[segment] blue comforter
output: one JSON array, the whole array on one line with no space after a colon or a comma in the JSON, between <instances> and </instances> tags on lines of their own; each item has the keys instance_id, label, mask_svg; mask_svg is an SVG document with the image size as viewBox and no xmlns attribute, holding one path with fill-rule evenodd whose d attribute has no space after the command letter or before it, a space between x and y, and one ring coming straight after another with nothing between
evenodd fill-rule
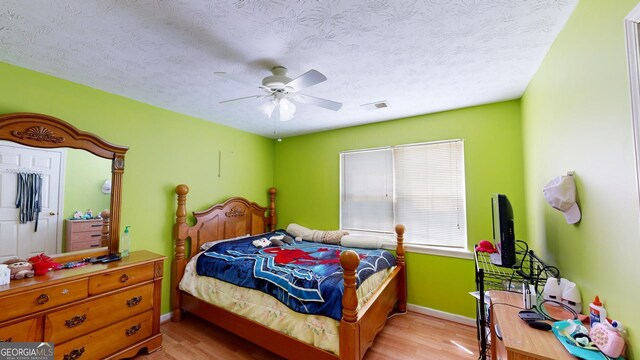
<instances>
[{"instance_id":1,"label":"blue comforter","mask_svg":"<svg viewBox=\"0 0 640 360\"><path fill-rule=\"evenodd\" d=\"M293 310L301 313L323 315L338 320L342 318L343 273L339 259L340 252L348 249L355 250L359 255L361 260L357 270L357 286L376 272L396 265L394 256L389 252L381 249L371 250L346 248L341 246L303 241L278 247L274 246L259 249L252 245L253 240L280 234L287 234L284 230L252 237L219 243L213 246L198 258L196 268L198 275L213 277L243 287L259 290L273 296Z\"/></svg>"}]
</instances>

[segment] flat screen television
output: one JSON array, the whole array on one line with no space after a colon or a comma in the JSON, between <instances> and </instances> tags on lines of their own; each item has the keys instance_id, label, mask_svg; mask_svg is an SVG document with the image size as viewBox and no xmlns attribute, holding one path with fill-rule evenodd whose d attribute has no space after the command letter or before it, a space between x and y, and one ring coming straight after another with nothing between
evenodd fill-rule
<instances>
[{"instance_id":1,"label":"flat screen television","mask_svg":"<svg viewBox=\"0 0 640 360\"><path fill-rule=\"evenodd\" d=\"M491 256L491 261L496 265L506 267L512 267L515 263L515 240L513 216L513 212L512 207L506 195L500 194L492 194L492 211L493 233L493 241L498 253Z\"/></svg>"}]
</instances>

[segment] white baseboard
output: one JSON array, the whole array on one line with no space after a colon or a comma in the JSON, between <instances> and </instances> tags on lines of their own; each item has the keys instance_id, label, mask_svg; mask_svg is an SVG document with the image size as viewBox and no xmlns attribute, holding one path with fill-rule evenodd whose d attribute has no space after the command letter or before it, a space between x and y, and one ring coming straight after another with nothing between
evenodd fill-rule
<instances>
[{"instance_id":1,"label":"white baseboard","mask_svg":"<svg viewBox=\"0 0 640 360\"><path fill-rule=\"evenodd\" d=\"M407 304L407 310L426 315L450 321L470 326L475 326L476 322L475 319L470 318L459 315L449 313L425 307L413 304ZM165 314L161 315L160 319L160 323L164 323L171 320L172 313L170 312Z\"/></svg>"},{"instance_id":2,"label":"white baseboard","mask_svg":"<svg viewBox=\"0 0 640 360\"><path fill-rule=\"evenodd\" d=\"M163 314L160 317L160 323L164 323L170 321L172 316L172 314L170 311L169 313Z\"/></svg>"},{"instance_id":3,"label":"white baseboard","mask_svg":"<svg viewBox=\"0 0 640 360\"><path fill-rule=\"evenodd\" d=\"M421 306L413 304L407 304L407 310L426 315L450 321L470 326L476 326L476 320L474 319L459 315L445 312Z\"/></svg>"}]
</instances>

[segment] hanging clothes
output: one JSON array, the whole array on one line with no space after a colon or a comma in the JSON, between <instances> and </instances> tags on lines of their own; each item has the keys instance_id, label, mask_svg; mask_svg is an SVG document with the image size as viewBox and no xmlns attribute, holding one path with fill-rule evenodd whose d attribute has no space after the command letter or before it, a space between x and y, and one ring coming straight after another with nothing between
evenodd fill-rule
<instances>
[{"instance_id":1,"label":"hanging clothes","mask_svg":"<svg viewBox=\"0 0 640 360\"><path fill-rule=\"evenodd\" d=\"M31 173L17 173L18 179L17 183L16 208L19 208L19 220L22 225L30 221L35 221L35 225L34 232L37 232L39 213L41 212L42 182L42 178L41 174Z\"/></svg>"}]
</instances>

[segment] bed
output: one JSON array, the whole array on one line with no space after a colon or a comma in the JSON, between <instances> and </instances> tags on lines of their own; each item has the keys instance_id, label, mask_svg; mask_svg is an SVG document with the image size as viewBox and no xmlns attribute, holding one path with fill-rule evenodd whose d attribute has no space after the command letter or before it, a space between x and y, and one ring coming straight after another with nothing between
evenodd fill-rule
<instances>
[{"instance_id":1,"label":"bed","mask_svg":"<svg viewBox=\"0 0 640 360\"><path fill-rule=\"evenodd\" d=\"M204 243L216 243L248 234L254 235L276 230L277 219L275 202L276 188L269 189L269 207L264 207L240 197L233 197L220 204L213 205L206 210L192 213L197 221L192 227L187 224L186 199L189 189L186 185L177 185L176 190L177 198L176 222L174 227L175 255L172 264L171 302L172 312L172 321L180 321L184 311L198 316L287 359L361 359L385 324L388 316L394 310L401 312L406 311L406 268L403 244L404 225L397 225L395 229L397 241L395 265L382 276L378 276L380 285L370 290L364 298L361 289L356 290L356 270L360 263L360 255L350 250L340 252L339 261L343 274L344 288L342 298L342 314L339 322L334 319L338 344L333 352L268 326L262 321L249 318L225 305L218 306L193 295L197 287L185 284L188 277L194 277L192 267ZM221 283L208 286L236 286ZM300 315L307 318L313 315Z\"/></svg>"}]
</instances>

